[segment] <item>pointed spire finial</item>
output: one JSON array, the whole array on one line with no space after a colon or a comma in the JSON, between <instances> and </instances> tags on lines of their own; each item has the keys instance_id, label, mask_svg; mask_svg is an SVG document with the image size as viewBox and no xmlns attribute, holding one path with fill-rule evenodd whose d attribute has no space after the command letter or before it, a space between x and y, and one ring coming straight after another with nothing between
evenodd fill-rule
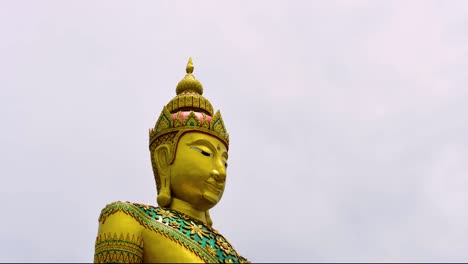
<instances>
[{"instance_id":1,"label":"pointed spire finial","mask_svg":"<svg viewBox=\"0 0 468 264\"><path fill-rule=\"evenodd\" d=\"M192 59L190 56L186 67L186 73L188 74L192 74L194 69L193 62L192 63Z\"/></svg>"},{"instance_id":2,"label":"pointed spire finial","mask_svg":"<svg viewBox=\"0 0 468 264\"><path fill-rule=\"evenodd\" d=\"M184 78L179 82L176 88L176 94L178 95L182 93L189 92L193 92L197 93L201 95L203 94L203 89L202 85L195 77L192 73L193 73L194 68L193 64L192 59L190 56L186 67L186 74Z\"/></svg>"}]
</instances>

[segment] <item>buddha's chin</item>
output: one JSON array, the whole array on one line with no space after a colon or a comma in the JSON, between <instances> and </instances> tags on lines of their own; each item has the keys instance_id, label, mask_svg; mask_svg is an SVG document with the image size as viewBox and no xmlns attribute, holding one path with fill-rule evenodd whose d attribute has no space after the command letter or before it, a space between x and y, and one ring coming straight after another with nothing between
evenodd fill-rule
<instances>
[{"instance_id":1,"label":"buddha's chin","mask_svg":"<svg viewBox=\"0 0 468 264\"><path fill-rule=\"evenodd\" d=\"M215 194L209 191L205 191L203 194L203 197L211 206L212 207L218 203L219 201L219 194Z\"/></svg>"}]
</instances>

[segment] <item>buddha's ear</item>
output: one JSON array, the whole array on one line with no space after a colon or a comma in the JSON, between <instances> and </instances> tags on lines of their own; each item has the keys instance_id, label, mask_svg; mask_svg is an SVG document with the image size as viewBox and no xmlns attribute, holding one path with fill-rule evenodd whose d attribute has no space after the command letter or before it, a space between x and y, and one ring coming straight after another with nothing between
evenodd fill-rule
<instances>
[{"instance_id":1,"label":"buddha's ear","mask_svg":"<svg viewBox=\"0 0 468 264\"><path fill-rule=\"evenodd\" d=\"M168 176L170 166L171 154L169 146L166 144L162 144L155 149L153 156L153 158L156 163L158 169L161 175Z\"/></svg>"},{"instance_id":2,"label":"buddha's ear","mask_svg":"<svg viewBox=\"0 0 468 264\"><path fill-rule=\"evenodd\" d=\"M169 207L172 201L171 195L170 184L170 167L171 153L170 148L168 144L164 144L157 147L154 152L153 157L159 172L160 182L160 187L157 198L157 203L162 207Z\"/></svg>"}]
</instances>

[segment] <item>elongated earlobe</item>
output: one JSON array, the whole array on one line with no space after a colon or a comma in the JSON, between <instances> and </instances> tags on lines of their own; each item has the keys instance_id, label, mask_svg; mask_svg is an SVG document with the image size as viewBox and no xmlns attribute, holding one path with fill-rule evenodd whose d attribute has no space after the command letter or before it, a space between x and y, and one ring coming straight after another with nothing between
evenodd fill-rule
<instances>
[{"instance_id":1,"label":"elongated earlobe","mask_svg":"<svg viewBox=\"0 0 468 264\"><path fill-rule=\"evenodd\" d=\"M208 225L211 226L212 226L213 222L210 216L210 214L208 210L205 212L205 214L206 220Z\"/></svg>"},{"instance_id":2,"label":"elongated earlobe","mask_svg":"<svg viewBox=\"0 0 468 264\"><path fill-rule=\"evenodd\" d=\"M161 186L161 188L158 194L157 198L157 202L159 206L164 207L169 207L172 201L172 199L170 189L169 187L165 187Z\"/></svg>"},{"instance_id":3,"label":"elongated earlobe","mask_svg":"<svg viewBox=\"0 0 468 264\"><path fill-rule=\"evenodd\" d=\"M159 206L164 207L169 207L172 201L170 185L170 165L169 163L171 156L170 148L165 144L156 148L153 159L156 161L160 179L160 187L157 198L157 202Z\"/></svg>"}]
</instances>

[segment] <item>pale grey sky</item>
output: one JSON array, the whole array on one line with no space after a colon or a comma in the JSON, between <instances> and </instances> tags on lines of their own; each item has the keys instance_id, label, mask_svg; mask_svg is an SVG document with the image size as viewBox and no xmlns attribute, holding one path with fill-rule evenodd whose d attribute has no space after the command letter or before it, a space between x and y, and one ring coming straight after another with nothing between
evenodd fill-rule
<instances>
[{"instance_id":1,"label":"pale grey sky","mask_svg":"<svg viewBox=\"0 0 468 264\"><path fill-rule=\"evenodd\" d=\"M108 203L118 200L155 204L155 187L148 150L148 129L154 125L162 108L175 94L175 86L183 76L188 57L193 56L196 77L204 84L204 94L223 115L231 139L227 189L222 201L211 213L215 226L242 255L255 262L309 262L406 261L413 262L468 261L468 73L468 1L274 1L0 1L0 53L1 181L0 186L3 211L0 226L0 262L92 262L99 211Z\"/></svg>"}]
</instances>

